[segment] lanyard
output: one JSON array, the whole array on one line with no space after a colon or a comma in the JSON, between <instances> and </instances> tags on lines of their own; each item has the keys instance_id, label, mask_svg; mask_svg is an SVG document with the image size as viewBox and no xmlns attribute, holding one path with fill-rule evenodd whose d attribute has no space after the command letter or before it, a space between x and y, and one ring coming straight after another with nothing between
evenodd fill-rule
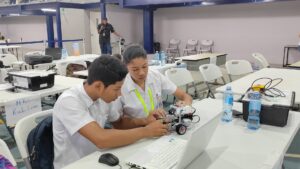
<instances>
[{"instance_id":1,"label":"lanyard","mask_svg":"<svg viewBox=\"0 0 300 169\"><path fill-rule=\"evenodd\" d=\"M152 91L149 87L148 89L148 93L150 100L151 108L152 109L148 110L147 106L143 98L138 90L139 89L135 89L135 93L142 105L144 109L144 111L147 117L149 115L149 111L151 111L154 110L154 101L152 93Z\"/></svg>"}]
</instances>

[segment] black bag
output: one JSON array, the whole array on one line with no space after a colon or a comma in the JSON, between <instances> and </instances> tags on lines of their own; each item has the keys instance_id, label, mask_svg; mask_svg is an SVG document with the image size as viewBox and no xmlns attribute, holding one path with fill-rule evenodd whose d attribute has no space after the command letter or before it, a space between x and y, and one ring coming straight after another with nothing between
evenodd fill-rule
<instances>
[{"instance_id":1,"label":"black bag","mask_svg":"<svg viewBox=\"0 0 300 169\"><path fill-rule=\"evenodd\" d=\"M25 62L30 65L33 65L45 63L51 63L53 59L53 57L48 55L27 55L23 56L25 57Z\"/></svg>"},{"instance_id":2,"label":"black bag","mask_svg":"<svg viewBox=\"0 0 300 169\"><path fill-rule=\"evenodd\" d=\"M54 151L53 135L52 128L52 116L49 116L40 122L29 134L27 140L27 145L29 153L29 158L32 169L53 169Z\"/></svg>"}]
</instances>

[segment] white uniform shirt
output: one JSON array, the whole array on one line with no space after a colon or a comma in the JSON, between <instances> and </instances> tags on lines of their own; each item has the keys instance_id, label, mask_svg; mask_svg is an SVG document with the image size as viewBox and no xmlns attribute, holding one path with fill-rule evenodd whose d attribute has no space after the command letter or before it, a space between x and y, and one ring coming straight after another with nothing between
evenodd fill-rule
<instances>
[{"instance_id":1,"label":"white uniform shirt","mask_svg":"<svg viewBox=\"0 0 300 169\"><path fill-rule=\"evenodd\" d=\"M173 83L166 77L157 71L149 69L145 84L145 91L140 88L132 79L129 73L127 75L124 81L121 91L122 95L119 99L114 102L113 110L111 111L116 111L123 115L123 113L126 115L133 118L146 118L146 113L144 112L144 108L141 102L138 98L135 92L135 88L139 91L147 106L147 109L150 110L151 106L150 98L148 92L149 87L152 92L155 108L156 109L162 107L162 94L174 94L177 88L177 86Z\"/></svg>"},{"instance_id":2,"label":"white uniform shirt","mask_svg":"<svg viewBox=\"0 0 300 169\"><path fill-rule=\"evenodd\" d=\"M54 107L53 118L53 129L54 151L55 154L54 159L54 165L55 169L59 169L71 163L76 161L85 156L98 150L98 148L91 142L80 134L78 131L87 124L91 122L96 121L103 129L106 121L107 120L111 122L118 120L120 116L119 113L108 112L110 111L110 105L99 99L96 101L94 101L89 97L84 89L83 84L81 84L66 91L59 97Z\"/></svg>"}]
</instances>

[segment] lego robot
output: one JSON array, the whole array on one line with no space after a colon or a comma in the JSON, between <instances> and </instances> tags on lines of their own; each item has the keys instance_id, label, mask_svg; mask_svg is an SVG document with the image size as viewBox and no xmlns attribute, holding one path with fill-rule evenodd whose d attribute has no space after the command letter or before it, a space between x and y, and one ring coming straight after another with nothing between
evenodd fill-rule
<instances>
[{"instance_id":1,"label":"lego robot","mask_svg":"<svg viewBox=\"0 0 300 169\"><path fill-rule=\"evenodd\" d=\"M200 116L196 115L195 116L196 109L190 106L178 107L174 105L171 105L167 115L166 118L165 123L169 124L169 130L174 131L175 131L180 135L184 135L189 127L190 127L192 123L196 123L200 121ZM197 121L193 121L195 118L196 116L198 119Z\"/></svg>"}]
</instances>

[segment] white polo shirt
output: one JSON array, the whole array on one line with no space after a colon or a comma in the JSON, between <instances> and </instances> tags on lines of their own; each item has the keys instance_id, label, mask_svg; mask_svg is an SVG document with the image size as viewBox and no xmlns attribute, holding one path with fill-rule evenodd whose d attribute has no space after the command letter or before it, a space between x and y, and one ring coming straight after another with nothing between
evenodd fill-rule
<instances>
[{"instance_id":1,"label":"white polo shirt","mask_svg":"<svg viewBox=\"0 0 300 169\"><path fill-rule=\"evenodd\" d=\"M149 69L145 84L145 91L140 88L132 79L129 73L127 75L124 81L121 91L122 95L119 99L115 101L112 111L116 111L123 115L123 113L126 115L133 118L145 118L146 114L144 111L144 107L135 92L135 89L137 89L143 98L148 109L148 111L151 107L150 97L148 92L149 87L151 89L155 107L155 109L160 108L162 103L162 94L174 94L177 88L177 86L166 77L158 71Z\"/></svg>"},{"instance_id":2,"label":"white polo shirt","mask_svg":"<svg viewBox=\"0 0 300 169\"><path fill-rule=\"evenodd\" d=\"M114 113L110 111L110 105L99 99L96 101L94 101L89 97L84 89L83 84L81 84L66 91L60 96L55 104L54 108L53 117L53 129L54 151L55 154L54 159L54 165L55 169L59 169L71 163L76 161L85 156L98 150L98 149L94 144L84 137L78 132L81 128L92 121L96 121L103 129L106 121L107 120L111 122L118 120L120 116L119 113Z\"/></svg>"}]
</instances>

